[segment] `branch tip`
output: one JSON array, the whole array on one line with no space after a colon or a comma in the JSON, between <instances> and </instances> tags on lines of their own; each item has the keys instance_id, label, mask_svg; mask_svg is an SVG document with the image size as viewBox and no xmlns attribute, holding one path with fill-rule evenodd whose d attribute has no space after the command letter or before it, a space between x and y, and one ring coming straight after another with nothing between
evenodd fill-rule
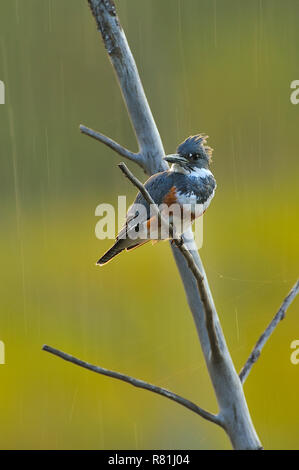
<instances>
[{"instance_id":1,"label":"branch tip","mask_svg":"<svg viewBox=\"0 0 299 470\"><path fill-rule=\"evenodd\" d=\"M174 401L197 414L203 418L220 426L223 427L223 424L221 416L213 414L201 408L194 403L185 398L178 395L177 394L166 389L118 372L114 371L98 366L91 364L68 354L62 351L47 345L43 345L42 350L50 353L66 361L73 363L73 364L102 375L117 379L128 383L135 387L150 391Z\"/></svg>"},{"instance_id":2,"label":"branch tip","mask_svg":"<svg viewBox=\"0 0 299 470\"><path fill-rule=\"evenodd\" d=\"M159 224L163 223L169 225L169 233L173 241L184 257L196 280L202 303L204 307L207 328L209 337L212 356L212 359L217 361L222 359L222 353L215 325L214 318L213 308L211 304L204 285L204 278L195 262L193 257L189 250L185 246L180 239L177 238L175 234L174 228L162 215L158 207L145 187L133 174L127 167L125 163L121 162L118 166L124 174L139 190L145 199L152 207L155 211L158 218Z\"/></svg>"},{"instance_id":3,"label":"branch tip","mask_svg":"<svg viewBox=\"0 0 299 470\"><path fill-rule=\"evenodd\" d=\"M120 155L138 164L144 169L143 158L141 154L132 152L105 135L93 130L89 128L84 125L80 124L79 128L81 133L99 141L113 150Z\"/></svg>"},{"instance_id":4,"label":"branch tip","mask_svg":"<svg viewBox=\"0 0 299 470\"><path fill-rule=\"evenodd\" d=\"M243 385L250 372L253 366L259 358L262 350L268 340L278 325L285 317L286 311L299 292L299 279L293 287L284 300L275 316L269 324L258 340L245 364L240 372L239 377Z\"/></svg>"}]
</instances>

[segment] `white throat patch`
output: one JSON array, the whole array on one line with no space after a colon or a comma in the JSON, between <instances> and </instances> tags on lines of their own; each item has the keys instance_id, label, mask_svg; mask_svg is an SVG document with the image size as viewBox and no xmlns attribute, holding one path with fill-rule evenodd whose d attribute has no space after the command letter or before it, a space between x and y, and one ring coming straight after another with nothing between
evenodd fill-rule
<instances>
[{"instance_id":1,"label":"white throat patch","mask_svg":"<svg viewBox=\"0 0 299 470\"><path fill-rule=\"evenodd\" d=\"M189 171L184 168L180 165L176 163L175 163L171 165L170 171L178 173L180 173L191 176L196 176L202 178L213 175L209 169L201 168L194 168L193 170Z\"/></svg>"}]
</instances>

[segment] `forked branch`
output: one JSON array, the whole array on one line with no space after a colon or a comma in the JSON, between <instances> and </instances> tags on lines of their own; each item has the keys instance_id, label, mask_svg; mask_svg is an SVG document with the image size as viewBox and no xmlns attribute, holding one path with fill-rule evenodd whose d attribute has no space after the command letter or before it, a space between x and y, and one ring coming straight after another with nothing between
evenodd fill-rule
<instances>
[{"instance_id":1,"label":"forked branch","mask_svg":"<svg viewBox=\"0 0 299 470\"><path fill-rule=\"evenodd\" d=\"M194 320L208 370L215 392L219 408L219 413L225 429L235 449L259 449L261 445L252 423L241 383L235 369L227 347L203 265L196 249L191 249L184 255L173 242L172 249ZM167 168L167 163L161 159L165 154L159 133L153 117L142 86L135 61L120 23L113 0L88 0L89 5L96 22L97 28L100 33L110 60L113 66L136 136L139 148L138 153L142 155L144 167L147 174L151 175ZM196 268L191 260L189 254L193 258ZM208 314L205 308L208 304Z\"/></svg>"},{"instance_id":2,"label":"forked branch","mask_svg":"<svg viewBox=\"0 0 299 470\"><path fill-rule=\"evenodd\" d=\"M145 187L132 173L122 161L118 166L125 175L141 193L154 211L158 219L159 225L163 224L169 227L169 234L172 240L184 257L196 280L202 303L204 307L206 320L206 325L209 337L212 356L212 359L218 361L221 357L221 349L219 343L215 324L214 323L213 309L205 289L204 282L204 278L197 266L192 255L183 243L183 237L179 240L175 235L172 224L169 224L169 221L164 219L158 207Z\"/></svg>"},{"instance_id":3,"label":"forked branch","mask_svg":"<svg viewBox=\"0 0 299 470\"><path fill-rule=\"evenodd\" d=\"M42 349L64 360L72 363L76 365L97 373L103 375L123 381L128 383L135 387L150 391L165 397L189 409L203 418L220 426L223 425L220 417L217 416L206 411L187 399L180 396L166 389L127 375L91 364L68 354L62 351L47 345L43 345Z\"/></svg>"},{"instance_id":4,"label":"forked branch","mask_svg":"<svg viewBox=\"0 0 299 470\"><path fill-rule=\"evenodd\" d=\"M144 158L144 169L148 174L152 174L160 170L167 168L166 162L162 162L161 158L164 154L164 151L161 139L153 118L152 113L146 98L133 55L132 54L128 45L126 37L117 17L115 6L113 0L88 0L91 11L96 21L97 27L101 34L105 47L118 79L121 89L136 136L139 147L139 154Z\"/></svg>"},{"instance_id":5,"label":"forked branch","mask_svg":"<svg viewBox=\"0 0 299 470\"><path fill-rule=\"evenodd\" d=\"M116 152L120 155L130 160L139 165L144 169L144 164L142 155L139 153L134 153L130 151L110 138L106 136L83 125L80 125L80 131L84 134L93 138L94 139L99 141L107 146Z\"/></svg>"}]
</instances>

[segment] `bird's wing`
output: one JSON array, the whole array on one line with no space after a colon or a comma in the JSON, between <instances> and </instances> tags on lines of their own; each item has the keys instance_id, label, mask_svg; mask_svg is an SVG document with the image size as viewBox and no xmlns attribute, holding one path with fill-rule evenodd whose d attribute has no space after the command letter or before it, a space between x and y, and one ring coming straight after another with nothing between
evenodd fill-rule
<instances>
[{"instance_id":1,"label":"bird's wing","mask_svg":"<svg viewBox=\"0 0 299 470\"><path fill-rule=\"evenodd\" d=\"M134 204L132 204L129 209L127 213L125 222L123 226L119 232L116 238L117 240L122 238L126 238L128 235L129 230L137 224L137 220L135 224L134 221L138 216L138 211L134 208Z\"/></svg>"},{"instance_id":2,"label":"bird's wing","mask_svg":"<svg viewBox=\"0 0 299 470\"><path fill-rule=\"evenodd\" d=\"M146 182L144 186L158 206L163 203L169 205L175 202L175 190L173 182L173 173L165 170L164 172L158 173L150 177ZM127 213L125 224L117 235L117 239L124 238L130 235L131 231L133 232L136 230L136 226L144 224L153 219L150 209L150 205L139 191L134 202L130 207ZM140 216L139 212L140 206L141 204L145 210L142 211L142 217Z\"/></svg>"}]
</instances>

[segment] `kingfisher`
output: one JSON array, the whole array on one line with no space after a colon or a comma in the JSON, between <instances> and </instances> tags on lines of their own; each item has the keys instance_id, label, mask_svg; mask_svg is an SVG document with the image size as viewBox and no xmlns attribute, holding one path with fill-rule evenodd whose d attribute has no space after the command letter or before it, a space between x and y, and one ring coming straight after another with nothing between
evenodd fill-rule
<instances>
[{"instance_id":1,"label":"kingfisher","mask_svg":"<svg viewBox=\"0 0 299 470\"><path fill-rule=\"evenodd\" d=\"M198 134L189 137L179 145L175 154L166 155L163 159L172 165L169 169L155 174L148 179L144 185L158 207L163 217L168 215L168 224L172 224L176 238L180 237L191 226L195 219L205 212L214 196L216 188L216 181L210 169L212 154L213 149L206 145L208 136L204 134ZM150 240L154 243L159 240L172 237L168 236L162 238L162 229L158 222L156 213L152 211L150 205L139 191L134 202L127 212L125 224L118 234L114 244L98 261L97 265L104 265L124 250L129 251L142 245Z\"/></svg>"}]
</instances>

